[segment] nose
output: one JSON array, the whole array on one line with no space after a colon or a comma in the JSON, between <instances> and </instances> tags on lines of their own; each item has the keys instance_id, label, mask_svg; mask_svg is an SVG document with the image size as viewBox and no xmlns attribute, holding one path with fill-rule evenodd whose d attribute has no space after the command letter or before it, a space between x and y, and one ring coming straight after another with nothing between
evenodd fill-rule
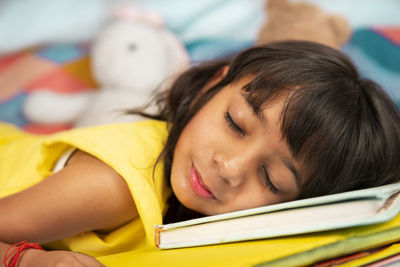
<instances>
[{"instance_id":1,"label":"nose","mask_svg":"<svg viewBox=\"0 0 400 267\"><path fill-rule=\"evenodd\" d=\"M251 168L250 157L244 153L240 151L235 152L231 151L226 153L222 152L218 152L214 153L213 158L218 170L218 173L222 179L226 182L232 187L239 187L245 180Z\"/></svg>"}]
</instances>

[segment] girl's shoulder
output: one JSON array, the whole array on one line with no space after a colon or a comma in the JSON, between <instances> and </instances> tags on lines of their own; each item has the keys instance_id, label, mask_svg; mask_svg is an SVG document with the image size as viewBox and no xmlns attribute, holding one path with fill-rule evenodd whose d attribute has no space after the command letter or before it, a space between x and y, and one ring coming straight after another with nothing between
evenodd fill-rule
<instances>
[{"instance_id":1,"label":"girl's shoulder","mask_svg":"<svg viewBox=\"0 0 400 267\"><path fill-rule=\"evenodd\" d=\"M98 158L106 163L122 165L126 161L133 162L136 167L145 167L153 164L163 148L166 139L168 134L166 122L153 120L140 121L142 122L112 124L92 127L78 128L57 134L46 140L42 149L42 154L60 154L55 166L60 165L64 166L73 151L80 150ZM61 168L55 168L56 171ZM62 150L62 153L57 153Z\"/></svg>"},{"instance_id":2,"label":"girl's shoulder","mask_svg":"<svg viewBox=\"0 0 400 267\"><path fill-rule=\"evenodd\" d=\"M112 134L116 138L125 135L147 135L145 134L164 136L168 131L168 125L165 121L153 120L146 120L142 121L128 123L118 123L76 128L66 131L60 132L50 137L53 138L61 138L65 136L76 135L86 135L99 136Z\"/></svg>"}]
</instances>

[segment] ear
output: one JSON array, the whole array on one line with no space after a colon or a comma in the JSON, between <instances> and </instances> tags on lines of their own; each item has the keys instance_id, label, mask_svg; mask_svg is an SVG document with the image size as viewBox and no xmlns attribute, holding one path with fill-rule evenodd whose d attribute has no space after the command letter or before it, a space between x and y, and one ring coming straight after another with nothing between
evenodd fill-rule
<instances>
[{"instance_id":1,"label":"ear","mask_svg":"<svg viewBox=\"0 0 400 267\"><path fill-rule=\"evenodd\" d=\"M213 87L221 81L226 75L229 69L229 66L224 66L215 73L212 77L206 84L202 90L202 92L206 92L207 91Z\"/></svg>"}]
</instances>

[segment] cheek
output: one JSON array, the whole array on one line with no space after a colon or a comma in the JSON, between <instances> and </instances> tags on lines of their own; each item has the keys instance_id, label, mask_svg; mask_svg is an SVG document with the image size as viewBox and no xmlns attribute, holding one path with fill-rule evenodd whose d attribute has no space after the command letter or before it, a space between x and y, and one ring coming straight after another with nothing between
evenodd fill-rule
<instances>
[{"instance_id":1,"label":"cheek","mask_svg":"<svg viewBox=\"0 0 400 267\"><path fill-rule=\"evenodd\" d=\"M210 147L211 147L209 137L211 133L206 130L209 130L206 122L197 116L190 121L184 129L181 134L175 147L173 163L172 167L184 164L184 165L189 164L186 162L193 160L201 159L205 158L207 150L208 152Z\"/></svg>"},{"instance_id":2,"label":"cheek","mask_svg":"<svg viewBox=\"0 0 400 267\"><path fill-rule=\"evenodd\" d=\"M250 193L243 197L245 200L243 202L245 206L244 208L248 209L249 208L254 208L272 204L274 202L275 202L271 195L270 195L264 191L266 190L261 190L259 187L257 190L253 190L249 192Z\"/></svg>"},{"instance_id":3,"label":"cheek","mask_svg":"<svg viewBox=\"0 0 400 267\"><path fill-rule=\"evenodd\" d=\"M240 210L260 207L273 204L280 203L281 199L262 185L255 182L253 185L248 187L237 195L234 199L230 205L236 210Z\"/></svg>"},{"instance_id":4,"label":"cheek","mask_svg":"<svg viewBox=\"0 0 400 267\"><path fill-rule=\"evenodd\" d=\"M214 144L216 140L222 141L223 139L220 128L218 126L218 122L215 114L209 115L206 113L200 113L189 123L183 133L184 137L184 142L189 144L193 146L201 148L205 146L210 146Z\"/></svg>"}]
</instances>

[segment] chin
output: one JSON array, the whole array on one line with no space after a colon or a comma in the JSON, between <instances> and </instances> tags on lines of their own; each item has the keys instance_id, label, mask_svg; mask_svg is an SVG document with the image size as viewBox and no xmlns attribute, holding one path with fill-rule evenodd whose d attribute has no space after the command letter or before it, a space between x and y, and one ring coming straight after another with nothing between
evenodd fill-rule
<instances>
[{"instance_id":1,"label":"chin","mask_svg":"<svg viewBox=\"0 0 400 267\"><path fill-rule=\"evenodd\" d=\"M173 193L178 201L186 208L195 212L200 213L206 215L211 215L208 211L207 213L206 205L204 205L208 203L203 203L201 197L197 196L191 187L188 179L178 179L184 177L174 176L171 175L171 186Z\"/></svg>"},{"instance_id":2,"label":"chin","mask_svg":"<svg viewBox=\"0 0 400 267\"><path fill-rule=\"evenodd\" d=\"M201 208L201 204L199 202L198 204L200 205L193 205L193 202L197 202L200 200L196 200L192 198L193 196L192 197L187 195L187 192L184 193L186 194L180 194L174 190L173 189L175 196L181 205L182 205L187 209L197 213L202 213L200 214L208 215L207 212L203 211L205 210Z\"/></svg>"}]
</instances>

